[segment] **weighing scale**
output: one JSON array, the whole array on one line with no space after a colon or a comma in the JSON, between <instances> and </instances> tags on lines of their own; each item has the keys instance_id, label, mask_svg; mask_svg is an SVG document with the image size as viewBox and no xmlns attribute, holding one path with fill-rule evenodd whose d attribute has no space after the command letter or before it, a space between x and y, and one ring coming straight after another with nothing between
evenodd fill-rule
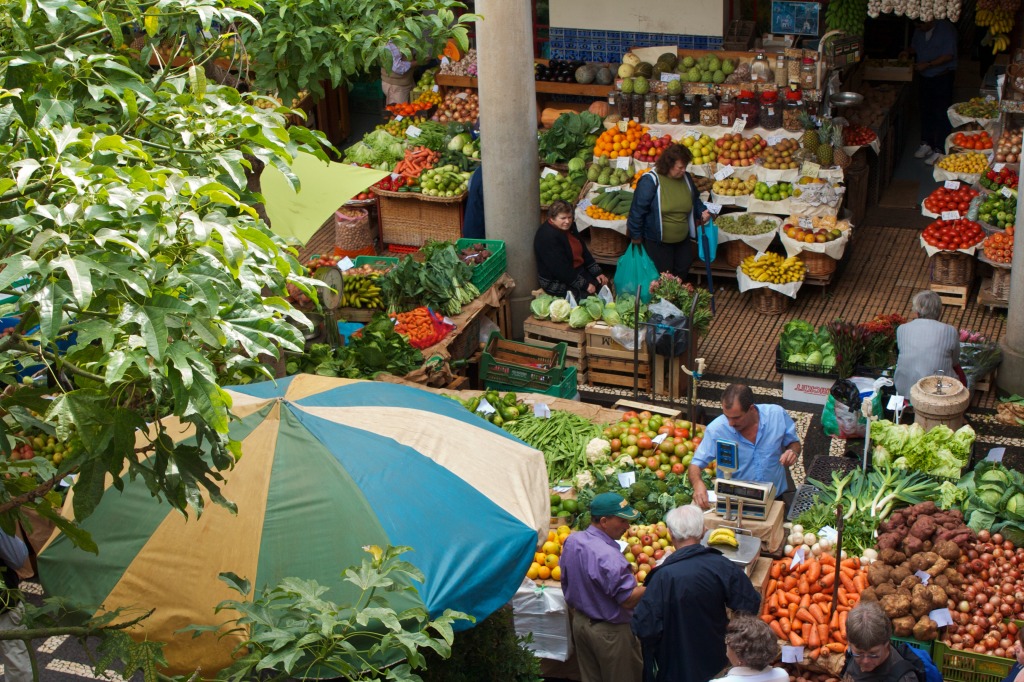
<instances>
[{"instance_id":1,"label":"weighing scale","mask_svg":"<svg viewBox=\"0 0 1024 682\"><path fill-rule=\"evenodd\" d=\"M750 530L731 526L739 546L735 548L725 545L709 545L708 541L711 533L718 529L727 526L706 530L700 544L719 550L727 558L740 566L749 577L752 573L757 559L760 554L762 546L762 539L754 536Z\"/></svg>"},{"instance_id":2,"label":"weighing scale","mask_svg":"<svg viewBox=\"0 0 1024 682\"><path fill-rule=\"evenodd\" d=\"M739 520L745 518L759 520L767 519L771 505L775 498L774 483L732 480L731 476L739 467L738 443L734 441L718 440L716 444L716 468L724 475L715 479L716 512L726 520Z\"/></svg>"}]
</instances>

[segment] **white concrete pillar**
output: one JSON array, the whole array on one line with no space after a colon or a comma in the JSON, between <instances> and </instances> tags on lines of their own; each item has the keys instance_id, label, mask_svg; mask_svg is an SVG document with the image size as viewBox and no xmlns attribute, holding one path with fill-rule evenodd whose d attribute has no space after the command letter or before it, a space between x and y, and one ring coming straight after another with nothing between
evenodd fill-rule
<instances>
[{"instance_id":1,"label":"white concrete pillar","mask_svg":"<svg viewBox=\"0 0 1024 682\"><path fill-rule=\"evenodd\" d=\"M532 242L539 223L539 170L536 151L537 121L533 53L533 30L530 3L505 0L476 0L475 12L483 17L476 25L482 163L486 230L487 237L506 241L508 271L517 283L511 300L514 336L521 336L523 322L529 313L530 292L537 284Z\"/></svg>"},{"instance_id":2,"label":"white concrete pillar","mask_svg":"<svg viewBox=\"0 0 1024 682\"><path fill-rule=\"evenodd\" d=\"M999 390L1008 394L1024 395L1024 243L1019 239L1015 239L1013 254L1014 267L1011 271L1009 302L1004 336L1001 343L1003 358L999 368L996 383ZM1018 202L1015 220L1015 235L1024 225L1024 202ZM1018 181L1018 197L1024 186L1024 182Z\"/></svg>"}]
</instances>

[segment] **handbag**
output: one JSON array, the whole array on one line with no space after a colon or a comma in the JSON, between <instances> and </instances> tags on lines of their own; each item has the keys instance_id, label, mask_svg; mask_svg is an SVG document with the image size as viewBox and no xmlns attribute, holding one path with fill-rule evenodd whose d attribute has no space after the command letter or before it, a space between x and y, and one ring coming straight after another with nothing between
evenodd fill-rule
<instances>
[{"instance_id":1,"label":"handbag","mask_svg":"<svg viewBox=\"0 0 1024 682\"><path fill-rule=\"evenodd\" d=\"M642 246L637 244L631 244L624 254L618 260L614 280L616 291L620 294L637 295L638 288L640 301L646 303L651 299L650 284L659 277L657 268Z\"/></svg>"},{"instance_id":2,"label":"handbag","mask_svg":"<svg viewBox=\"0 0 1024 682\"><path fill-rule=\"evenodd\" d=\"M699 225L697 229L698 235L698 248L699 258L707 264L716 259L717 254L718 238L718 228L713 219L711 219L704 225Z\"/></svg>"}]
</instances>

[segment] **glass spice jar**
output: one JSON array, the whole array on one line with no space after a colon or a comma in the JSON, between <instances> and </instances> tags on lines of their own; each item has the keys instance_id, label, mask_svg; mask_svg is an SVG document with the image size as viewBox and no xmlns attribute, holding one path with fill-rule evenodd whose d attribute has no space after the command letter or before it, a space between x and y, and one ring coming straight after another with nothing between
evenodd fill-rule
<instances>
[{"instance_id":1,"label":"glass spice jar","mask_svg":"<svg viewBox=\"0 0 1024 682\"><path fill-rule=\"evenodd\" d=\"M632 98L631 94L619 92L617 95L618 113L623 121L630 121L632 114Z\"/></svg>"},{"instance_id":2,"label":"glass spice jar","mask_svg":"<svg viewBox=\"0 0 1024 682\"><path fill-rule=\"evenodd\" d=\"M653 94L647 94L643 99L643 117L642 121L646 124L652 124L656 123L656 96Z\"/></svg>"},{"instance_id":3,"label":"glass spice jar","mask_svg":"<svg viewBox=\"0 0 1024 682\"><path fill-rule=\"evenodd\" d=\"M668 95L662 94L658 96L656 104L656 122L660 124L667 124L669 121L669 106Z\"/></svg>"},{"instance_id":4,"label":"glass spice jar","mask_svg":"<svg viewBox=\"0 0 1024 682\"><path fill-rule=\"evenodd\" d=\"M783 52L779 52L776 56L775 79L775 84L779 87L785 87L788 82L788 70L785 56Z\"/></svg>"},{"instance_id":5,"label":"glass spice jar","mask_svg":"<svg viewBox=\"0 0 1024 682\"><path fill-rule=\"evenodd\" d=\"M638 123L643 121L644 110L644 100L643 95L634 94L630 95L630 100L631 104L630 109L631 110L630 119Z\"/></svg>"},{"instance_id":6,"label":"glass spice jar","mask_svg":"<svg viewBox=\"0 0 1024 682\"><path fill-rule=\"evenodd\" d=\"M674 96L669 98L668 113L669 123L673 125L681 124L683 119L682 108L677 97Z\"/></svg>"},{"instance_id":7,"label":"glass spice jar","mask_svg":"<svg viewBox=\"0 0 1024 682\"><path fill-rule=\"evenodd\" d=\"M750 81L764 83L772 82L774 78L770 65L764 52L759 50L751 64L750 75Z\"/></svg>"},{"instance_id":8,"label":"glass spice jar","mask_svg":"<svg viewBox=\"0 0 1024 682\"><path fill-rule=\"evenodd\" d=\"M789 131L801 131L804 127L801 121L801 116L805 111L805 107L802 98L802 94L800 90L795 90L787 93L785 103L783 109L783 127Z\"/></svg>"},{"instance_id":9,"label":"glass spice jar","mask_svg":"<svg viewBox=\"0 0 1024 682\"><path fill-rule=\"evenodd\" d=\"M694 125L700 120L700 107L697 102L695 95L687 94L684 99L682 107L682 123L685 125Z\"/></svg>"},{"instance_id":10,"label":"glass spice jar","mask_svg":"<svg viewBox=\"0 0 1024 682\"><path fill-rule=\"evenodd\" d=\"M759 105L756 97L753 91L747 90L741 90L737 104L737 117L745 120L745 128L752 128L758 126L759 116Z\"/></svg>"},{"instance_id":11,"label":"glass spice jar","mask_svg":"<svg viewBox=\"0 0 1024 682\"><path fill-rule=\"evenodd\" d=\"M737 104L731 92L727 90L722 97L719 106L719 123L723 126L732 126L737 116Z\"/></svg>"},{"instance_id":12,"label":"glass spice jar","mask_svg":"<svg viewBox=\"0 0 1024 682\"><path fill-rule=\"evenodd\" d=\"M817 65L814 59L806 56L803 60L800 70L800 85L803 90L813 90L817 89Z\"/></svg>"},{"instance_id":13,"label":"glass spice jar","mask_svg":"<svg viewBox=\"0 0 1024 682\"><path fill-rule=\"evenodd\" d=\"M763 91L761 95L758 120L761 127L767 130L776 130L782 126L783 112L783 105L778 100L778 95L777 91Z\"/></svg>"},{"instance_id":14,"label":"glass spice jar","mask_svg":"<svg viewBox=\"0 0 1024 682\"><path fill-rule=\"evenodd\" d=\"M700 104L700 112L699 121L700 125L709 126L717 126L720 122L718 100L713 92L709 92L704 95Z\"/></svg>"}]
</instances>

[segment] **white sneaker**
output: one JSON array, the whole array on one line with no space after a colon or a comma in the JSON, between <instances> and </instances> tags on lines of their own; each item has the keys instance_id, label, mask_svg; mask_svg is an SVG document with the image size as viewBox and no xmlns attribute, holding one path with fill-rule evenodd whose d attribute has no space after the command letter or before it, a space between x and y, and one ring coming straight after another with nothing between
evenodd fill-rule
<instances>
[{"instance_id":1,"label":"white sneaker","mask_svg":"<svg viewBox=\"0 0 1024 682\"><path fill-rule=\"evenodd\" d=\"M933 152L924 162L928 165L933 165L944 156L938 152Z\"/></svg>"},{"instance_id":2,"label":"white sneaker","mask_svg":"<svg viewBox=\"0 0 1024 682\"><path fill-rule=\"evenodd\" d=\"M916 150L914 154L915 158L921 159L926 157L933 153L932 147L926 143L922 143L922 145Z\"/></svg>"}]
</instances>

